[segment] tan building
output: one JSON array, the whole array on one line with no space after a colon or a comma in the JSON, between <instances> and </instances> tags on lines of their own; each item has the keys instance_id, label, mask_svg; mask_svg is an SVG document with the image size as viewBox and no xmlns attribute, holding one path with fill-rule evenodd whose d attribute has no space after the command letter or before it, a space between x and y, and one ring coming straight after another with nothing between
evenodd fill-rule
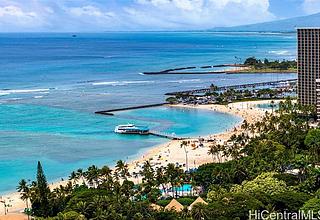
<instances>
[{"instance_id":1,"label":"tan building","mask_svg":"<svg viewBox=\"0 0 320 220\"><path fill-rule=\"evenodd\" d=\"M309 105L317 105L318 102L320 102L319 92L317 92L317 79L320 79L320 28L297 28L298 42L298 96L300 104ZM320 110L318 115L320 116Z\"/></svg>"}]
</instances>

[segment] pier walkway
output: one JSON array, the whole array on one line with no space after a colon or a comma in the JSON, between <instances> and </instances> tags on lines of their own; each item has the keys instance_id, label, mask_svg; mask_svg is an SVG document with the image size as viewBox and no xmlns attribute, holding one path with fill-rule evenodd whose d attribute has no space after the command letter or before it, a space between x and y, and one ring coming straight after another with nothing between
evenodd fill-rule
<instances>
[{"instance_id":1,"label":"pier walkway","mask_svg":"<svg viewBox=\"0 0 320 220\"><path fill-rule=\"evenodd\" d=\"M174 140L184 140L189 138L186 137L179 137L174 134L167 133L153 130L150 130L149 133L149 135L152 135L160 137L169 139Z\"/></svg>"},{"instance_id":2,"label":"pier walkway","mask_svg":"<svg viewBox=\"0 0 320 220\"><path fill-rule=\"evenodd\" d=\"M290 79L286 80L282 80L265 82L256 83L246 84L237 85L225 86L218 87L216 91L219 91L231 89L238 89L251 87L266 86L270 86L277 85L281 83L293 83L297 81L297 79ZM209 92L212 90L209 88L206 88L202 89L189 90L174 92L167 93L164 95L173 96L181 94L187 94L204 93Z\"/></svg>"}]
</instances>

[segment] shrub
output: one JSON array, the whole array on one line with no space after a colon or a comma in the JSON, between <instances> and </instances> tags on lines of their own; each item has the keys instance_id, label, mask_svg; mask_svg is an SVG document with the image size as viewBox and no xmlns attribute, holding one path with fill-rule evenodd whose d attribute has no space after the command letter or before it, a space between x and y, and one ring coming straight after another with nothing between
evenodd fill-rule
<instances>
[{"instance_id":1,"label":"shrub","mask_svg":"<svg viewBox=\"0 0 320 220\"><path fill-rule=\"evenodd\" d=\"M318 198L313 198L309 200L303 205L302 210L307 211L312 211L316 213L318 213L320 210L320 199Z\"/></svg>"},{"instance_id":2,"label":"shrub","mask_svg":"<svg viewBox=\"0 0 320 220\"><path fill-rule=\"evenodd\" d=\"M234 186L231 190L231 191L236 192L241 192L254 194L258 192L261 192L272 195L279 193L285 192L287 189L286 183L285 182L274 177L276 173L272 172L267 172L269 173L263 173L256 177L254 180L250 181L245 181L240 185Z\"/></svg>"},{"instance_id":3,"label":"shrub","mask_svg":"<svg viewBox=\"0 0 320 220\"><path fill-rule=\"evenodd\" d=\"M177 199L178 202L185 206L188 206L192 204L195 200L195 198L187 197L183 197L185 198L181 198Z\"/></svg>"},{"instance_id":4,"label":"shrub","mask_svg":"<svg viewBox=\"0 0 320 220\"><path fill-rule=\"evenodd\" d=\"M263 209L264 206L262 202L257 199L254 195L252 195L245 193L227 193L222 200L216 201L209 203L208 207L211 219L248 219L249 210L259 210Z\"/></svg>"},{"instance_id":5,"label":"shrub","mask_svg":"<svg viewBox=\"0 0 320 220\"><path fill-rule=\"evenodd\" d=\"M288 210L286 211L294 212L298 212L306 201L311 197L307 194L302 192L290 191L285 191L287 192L280 193L273 196L272 197L272 203L276 210L281 211Z\"/></svg>"},{"instance_id":6,"label":"shrub","mask_svg":"<svg viewBox=\"0 0 320 220\"><path fill-rule=\"evenodd\" d=\"M169 204L171 200L160 200L156 202L158 203L157 204L163 207L164 207Z\"/></svg>"},{"instance_id":7,"label":"shrub","mask_svg":"<svg viewBox=\"0 0 320 220\"><path fill-rule=\"evenodd\" d=\"M287 187L288 186L295 186L299 184L299 179L296 175L284 173L278 173L280 174L275 174L274 177L285 182L286 182Z\"/></svg>"}]
</instances>

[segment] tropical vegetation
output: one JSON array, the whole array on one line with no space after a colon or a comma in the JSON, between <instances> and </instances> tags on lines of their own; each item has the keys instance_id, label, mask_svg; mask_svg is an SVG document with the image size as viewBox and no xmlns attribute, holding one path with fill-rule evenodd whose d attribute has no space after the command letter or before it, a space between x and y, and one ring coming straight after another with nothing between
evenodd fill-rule
<instances>
[{"instance_id":1,"label":"tropical vegetation","mask_svg":"<svg viewBox=\"0 0 320 220\"><path fill-rule=\"evenodd\" d=\"M118 161L113 171L107 166L99 168L93 165L84 171L80 169L71 173L69 183L50 191L39 161L36 181L29 183L25 180L21 180L18 187L21 197L31 208L30 213L38 219L167 219L210 219L214 220L247 219L250 210L266 210L270 212L297 212L301 210L312 210L316 212L320 211L320 169L319 165L320 147L320 129L312 127L315 119L315 108L311 106L303 106L288 99L279 104L279 109L272 112L267 112L262 120L253 124L244 121L242 125L243 132L233 136L224 144L213 143L208 151L214 162L200 166L197 170L187 172L171 163L164 167L154 168L149 161L145 162L139 174L129 173L128 165L122 161ZM186 183L190 184L201 189L200 194L209 204L199 203L188 209L189 205L195 200L194 194L178 198L176 188ZM185 208L179 212L163 208L175 197ZM156 203L160 209L153 208Z\"/></svg>"},{"instance_id":2,"label":"tropical vegetation","mask_svg":"<svg viewBox=\"0 0 320 220\"><path fill-rule=\"evenodd\" d=\"M281 60L283 61L275 60L271 61L266 58L263 60L258 59L254 57L250 57L245 60L243 64L248 67L249 67L249 69L245 69L241 72L287 72L296 72L297 68L297 62L294 60Z\"/></svg>"}]
</instances>

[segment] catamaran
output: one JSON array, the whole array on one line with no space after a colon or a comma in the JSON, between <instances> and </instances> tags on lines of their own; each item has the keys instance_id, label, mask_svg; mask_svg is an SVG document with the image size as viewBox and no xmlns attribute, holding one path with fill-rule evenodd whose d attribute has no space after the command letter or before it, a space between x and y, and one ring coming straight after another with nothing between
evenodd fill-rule
<instances>
[{"instance_id":1,"label":"catamaran","mask_svg":"<svg viewBox=\"0 0 320 220\"><path fill-rule=\"evenodd\" d=\"M120 125L116 126L114 131L115 133L124 134L141 134L139 135L145 134L149 134L149 128L145 126L137 126L133 124L128 124L124 125Z\"/></svg>"}]
</instances>

